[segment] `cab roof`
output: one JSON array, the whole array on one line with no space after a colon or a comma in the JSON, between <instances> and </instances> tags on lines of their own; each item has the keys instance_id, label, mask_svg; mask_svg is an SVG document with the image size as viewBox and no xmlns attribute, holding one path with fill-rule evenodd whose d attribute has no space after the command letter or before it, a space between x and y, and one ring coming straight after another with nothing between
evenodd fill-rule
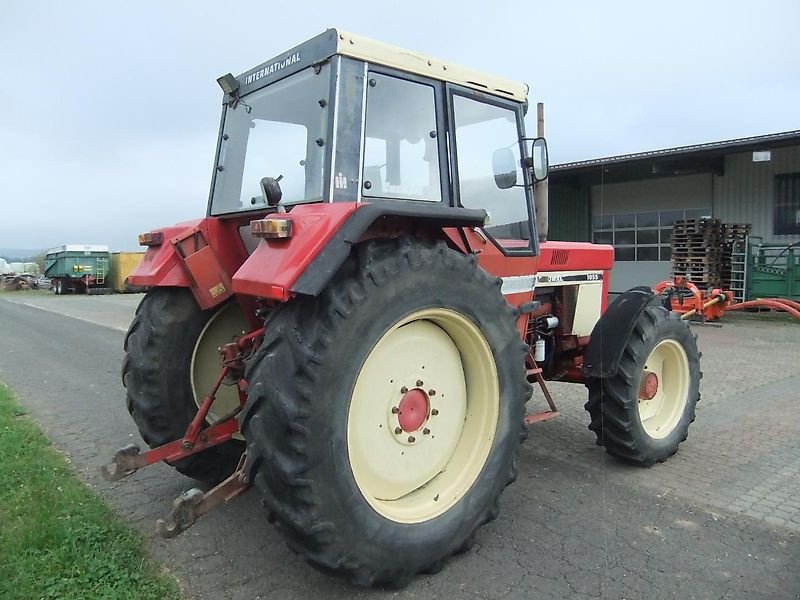
<instances>
[{"instance_id":1,"label":"cab roof","mask_svg":"<svg viewBox=\"0 0 800 600\"><path fill-rule=\"evenodd\" d=\"M445 81L480 90L490 94L513 99L522 102L527 99L528 85L472 69L416 52L341 30L335 30L338 40L337 53L346 56Z\"/></svg>"},{"instance_id":2,"label":"cab roof","mask_svg":"<svg viewBox=\"0 0 800 600\"><path fill-rule=\"evenodd\" d=\"M338 29L332 28L294 48L238 76L240 91L243 95L299 70L329 58L336 54L375 64L391 67L402 71L464 86L489 94L521 102L526 101L528 88L526 84L485 73L426 55Z\"/></svg>"}]
</instances>

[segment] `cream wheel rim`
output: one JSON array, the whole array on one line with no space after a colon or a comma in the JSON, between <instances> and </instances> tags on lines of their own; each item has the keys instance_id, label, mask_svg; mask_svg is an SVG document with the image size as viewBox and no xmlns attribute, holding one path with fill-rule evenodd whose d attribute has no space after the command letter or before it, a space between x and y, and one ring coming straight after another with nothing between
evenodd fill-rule
<instances>
[{"instance_id":1,"label":"cream wheel rim","mask_svg":"<svg viewBox=\"0 0 800 600\"><path fill-rule=\"evenodd\" d=\"M658 343L649 355L642 373L642 380L656 378L657 388L650 399L640 396L638 403L638 410L640 421L647 435L656 439L666 438L673 431L680 421L688 401L690 382L689 362L684 348L676 340L668 339Z\"/></svg>"},{"instance_id":2,"label":"cream wheel rim","mask_svg":"<svg viewBox=\"0 0 800 600\"><path fill-rule=\"evenodd\" d=\"M220 348L233 340L234 336L240 335L249 329L249 325L239 305L235 302L229 302L220 308L209 320L201 331L194 348L191 361L190 376L194 401L199 407L204 397L213 387L222 367ZM237 385L223 385L219 388L206 420L211 425L240 405ZM237 433L234 437L244 439Z\"/></svg>"},{"instance_id":3,"label":"cream wheel rim","mask_svg":"<svg viewBox=\"0 0 800 600\"><path fill-rule=\"evenodd\" d=\"M381 515L395 522L416 523L431 519L447 511L463 497L477 479L487 460L496 434L499 414L499 381L492 352L480 329L464 316L452 310L433 308L414 312L390 328L371 350L358 375L349 405L347 427L348 458L356 484L366 501Z\"/></svg>"}]
</instances>

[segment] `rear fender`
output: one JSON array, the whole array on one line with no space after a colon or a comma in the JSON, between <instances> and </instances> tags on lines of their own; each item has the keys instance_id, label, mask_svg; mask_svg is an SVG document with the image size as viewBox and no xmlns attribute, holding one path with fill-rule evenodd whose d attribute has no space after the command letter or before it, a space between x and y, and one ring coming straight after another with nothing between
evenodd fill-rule
<instances>
[{"instance_id":1,"label":"rear fender","mask_svg":"<svg viewBox=\"0 0 800 600\"><path fill-rule=\"evenodd\" d=\"M298 205L289 213L270 214L267 218L289 219L292 223L292 236L287 239L264 239L232 278L234 293L261 297L284 302L296 294L316 296L322 291L350 254L352 246L362 240L368 229L384 220L396 218L407 219L412 223L436 228L466 226L482 226L485 219L485 211L426 205L420 207L420 203L399 201L383 201L372 203L335 203Z\"/></svg>"},{"instance_id":2,"label":"rear fender","mask_svg":"<svg viewBox=\"0 0 800 600\"><path fill-rule=\"evenodd\" d=\"M133 286L189 287L201 309L206 310L223 302L233 294L231 276L245 260L247 252L237 230L242 219L230 219L225 221L215 218L208 218L155 231L162 232L164 243L150 247L137 268L129 277L129 281Z\"/></svg>"},{"instance_id":3,"label":"rear fender","mask_svg":"<svg viewBox=\"0 0 800 600\"><path fill-rule=\"evenodd\" d=\"M198 220L153 230L162 234L164 243L148 247L142 259L129 275L128 280L132 286L141 287L166 286L177 287L191 287L191 281L182 265L173 245L168 241L198 226L203 220Z\"/></svg>"},{"instance_id":4,"label":"rear fender","mask_svg":"<svg viewBox=\"0 0 800 600\"><path fill-rule=\"evenodd\" d=\"M617 372L622 354L633 331L636 321L647 306L657 301L657 297L649 287L641 286L629 290L620 295L608 308L603 314L593 328L588 346L584 355L583 369L586 376L594 378L602 378L613 376Z\"/></svg>"}]
</instances>

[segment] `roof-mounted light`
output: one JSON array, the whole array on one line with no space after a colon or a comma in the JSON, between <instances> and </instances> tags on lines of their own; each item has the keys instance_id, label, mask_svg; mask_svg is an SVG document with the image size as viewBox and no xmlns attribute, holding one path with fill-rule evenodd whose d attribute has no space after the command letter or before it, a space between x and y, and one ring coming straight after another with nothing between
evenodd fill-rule
<instances>
[{"instance_id":1,"label":"roof-mounted light","mask_svg":"<svg viewBox=\"0 0 800 600\"><path fill-rule=\"evenodd\" d=\"M218 78L217 82L225 94L232 96L238 91L239 87L239 82L230 72Z\"/></svg>"}]
</instances>

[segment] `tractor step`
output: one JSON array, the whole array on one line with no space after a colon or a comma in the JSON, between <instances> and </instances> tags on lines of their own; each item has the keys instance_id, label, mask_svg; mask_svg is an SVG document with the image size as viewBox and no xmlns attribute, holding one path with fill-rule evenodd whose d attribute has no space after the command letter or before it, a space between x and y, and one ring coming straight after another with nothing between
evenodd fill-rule
<instances>
[{"instance_id":1,"label":"tractor step","mask_svg":"<svg viewBox=\"0 0 800 600\"><path fill-rule=\"evenodd\" d=\"M156 523L156 534L160 537L166 539L174 538L194 524L197 519L219 505L229 503L247 491L250 487L246 474L246 453L243 454L235 471L229 477L212 489L204 493L199 488L193 488L177 497L173 502L173 507L168 520L158 519Z\"/></svg>"},{"instance_id":2,"label":"tractor step","mask_svg":"<svg viewBox=\"0 0 800 600\"><path fill-rule=\"evenodd\" d=\"M540 387L550 410L529 414L524 417L524 424L528 425L552 419L560 415L560 414L548 389L542 374L542 369L536 363L531 352L528 358L529 362L534 366L527 368L526 372L529 382L536 382Z\"/></svg>"},{"instance_id":3,"label":"tractor step","mask_svg":"<svg viewBox=\"0 0 800 600\"><path fill-rule=\"evenodd\" d=\"M543 411L526 415L524 418L524 423L528 425L552 419L560 415L560 411Z\"/></svg>"}]
</instances>

